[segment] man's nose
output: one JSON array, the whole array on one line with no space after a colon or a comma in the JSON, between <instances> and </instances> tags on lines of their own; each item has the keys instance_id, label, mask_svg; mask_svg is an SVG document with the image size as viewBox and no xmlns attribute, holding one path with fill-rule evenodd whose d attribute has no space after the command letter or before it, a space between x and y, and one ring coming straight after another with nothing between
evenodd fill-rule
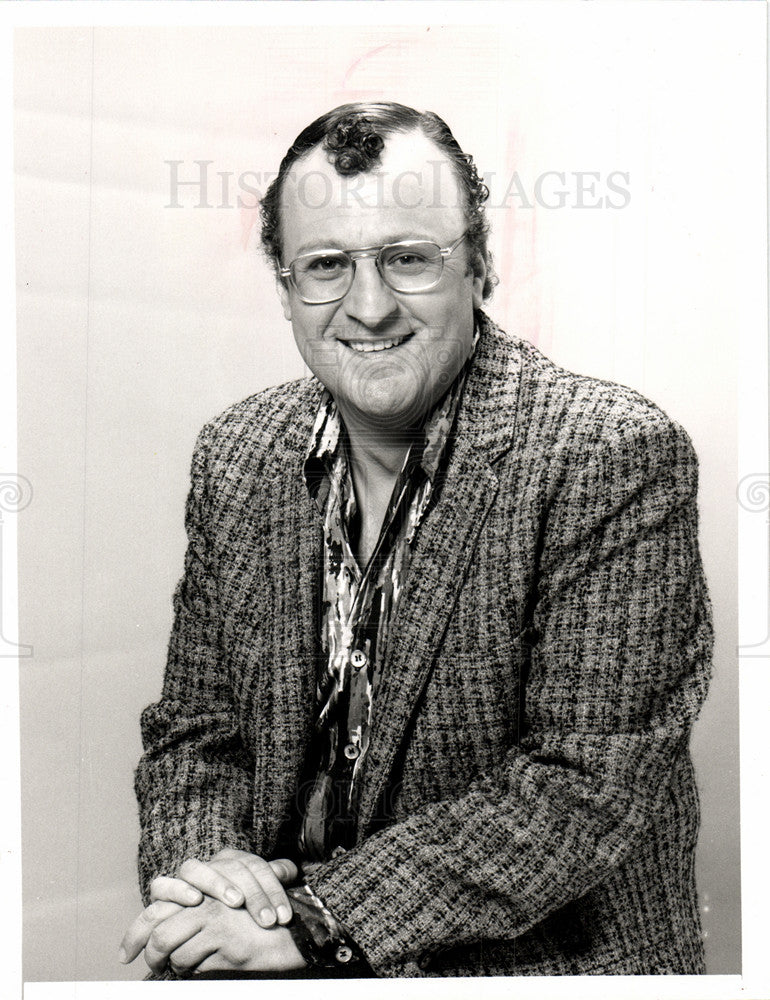
<instances>
[{"instance_id":1,"label":"man's nose","mask_svg":"<svg viewBox=\"0 0 770 1000\"><path fill-rule=\"evenodd\" d=\"M393 292L383 280L376 265L375 260L369 257L357 259L355 266L355 270L351 287L343 301L343 306L348 316L366 326L374 328L396 317L399 312L399 304Z\"/></svg>"}]
</instances>

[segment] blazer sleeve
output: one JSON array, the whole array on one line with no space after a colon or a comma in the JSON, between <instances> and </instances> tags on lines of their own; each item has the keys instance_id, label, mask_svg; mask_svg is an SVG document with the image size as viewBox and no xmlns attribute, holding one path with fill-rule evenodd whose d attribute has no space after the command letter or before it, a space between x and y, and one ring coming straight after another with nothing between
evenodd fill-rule
<instances>
[{"instance_id":1,"label":"blazer sleeve","mask_svg":"<svg viewBox=\"0 0 770 1000\"><path fill-rule=\"evenodd\" d=\"M560 475L542 517L542 546L532 624L534 639L525 696L525 728L521 739L495 769L456 800L437 802L375 834L344 856L317 867L307 880L348 930L378 975L421 975L418 957L485 939L513 939L603 881L645 835L669 785L674 767L686 751L691 727L708 688L712 636L711 617L697 545L697 461L685 433L657 410L646 422L619 426L588 452L577 453Z\"/></svg>"},{"instance_id":2,"label":"blazer sleeve","mask_svg":"<svg viewBox=\"0 0 770 1000\"><path fill-rule=\"evenodd\" d=\"M184 575L174 594L174 618L161 700L143 710L141 723L144 752L136 770L135 786L140 812L139 878L143 899L147 904L150 881L158 874L174 874L187 857L207 858L226 846L250 851L254 764L242 743L221 648L221 621L216 580L216 558L207 529L210 507L206 471L210 433L205 427L197 441L192 464L192 483L186 507L187 548Z\"/></svg>"}]
</instances>

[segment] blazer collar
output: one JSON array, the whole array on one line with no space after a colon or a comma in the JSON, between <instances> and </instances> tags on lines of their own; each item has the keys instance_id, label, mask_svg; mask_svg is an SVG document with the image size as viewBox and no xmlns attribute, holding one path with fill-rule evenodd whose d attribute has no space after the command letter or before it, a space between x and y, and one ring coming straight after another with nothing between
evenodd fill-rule
<instances>
[{"instance_id":1,"label":"blazer collar","mask_svg":"<svg viewBox=\"0 0 770 1000\"><path fill-rule=\"evenodd\" d=\"M491 465L512 446L515 424L513 416L516 412L521 370L521 352L520 341L507 335L484 313L479 311L476 316L482 330L477 351L469 373L456 427L456 438L485 453Z\"/></svg>"}]
</instances>

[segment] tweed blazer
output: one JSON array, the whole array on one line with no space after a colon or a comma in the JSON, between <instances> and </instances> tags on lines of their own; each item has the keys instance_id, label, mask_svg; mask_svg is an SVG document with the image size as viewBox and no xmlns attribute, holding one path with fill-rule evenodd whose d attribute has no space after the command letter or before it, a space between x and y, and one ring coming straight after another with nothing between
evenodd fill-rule
<instances>
[{"instance_id":1,"label":"tweed blazer","mask_svg":"<svg viewBox=\"0 0 770 1000\"><path fill-rule=\"evenodd\" d=\"M461 404L445 470L415 541L411 567L385 654L361 796L358 842L347 854L313 868L307 880L347 928L378 976L625 974L697 973L705 970L693 873L699 806L688 747L690 729L707 691L712 637L710 610L697 546L696 461L688 436L656 406L629 389L565 372L527 343L503 333L481 314L482 333ZM272 858L283 844L313 725L322 523L302 481L302 461L322 388L311 378L266 390L234 406L203 429L195 451L187 512L188 546L184 576L175 594L175 618L161 700L142 713L144 753L135 776L142 827L139 868L144 897L155 874L173 874L187 857L207 858L227 845Z\"/></svg>"}]
</instances>

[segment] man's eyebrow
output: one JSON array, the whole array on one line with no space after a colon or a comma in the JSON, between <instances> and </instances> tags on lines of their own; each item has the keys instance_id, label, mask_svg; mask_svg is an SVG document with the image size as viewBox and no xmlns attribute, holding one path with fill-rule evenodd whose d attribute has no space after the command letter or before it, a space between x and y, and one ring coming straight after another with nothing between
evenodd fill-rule
<instances>
[{"instance_id":1,"label":"man's eyebrow","mask_svg":"<svg viewBox=\"0 0 770 1000\"><path fill-rule=\"evenodd\" d=\"M348 246L334 238L324 241L310 241L303 243L298 247L295 256L299 256L306 253L327 250L340 250L344 251L362 249L369 246L377 247L404 242L430 242L442 245L436 236L427 236L424 232L412 231L401 232L386 236L378 242L354 247Z\"/></svg>"},{"instance_id":2,"label":"man's eyebrow","mask_svg":"<svg viewBox=\"0 0 770 1000\"><path fill-rule=\"evenodd\" d=\"M343 244L335 240L331 239L326 241L320 241L316 240L306 242L300 245L297 250L295 256L301 255L305 253L323 250L343 250L347 249Z\"/></svg>"}]
</instances>

